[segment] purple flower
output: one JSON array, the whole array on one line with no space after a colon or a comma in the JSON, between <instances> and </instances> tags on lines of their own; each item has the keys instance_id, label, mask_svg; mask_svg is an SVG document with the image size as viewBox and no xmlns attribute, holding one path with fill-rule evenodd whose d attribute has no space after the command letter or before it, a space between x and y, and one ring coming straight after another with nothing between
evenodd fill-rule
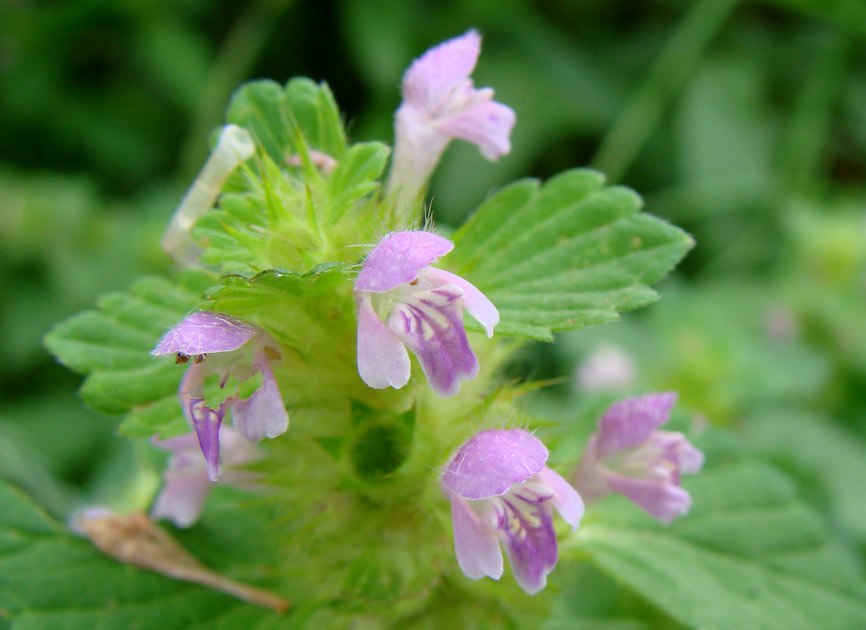
<instances>
[{"instance_id":1,"label":"purple flower","mask_svg":"<svg viewBox=\"0 0 866 630\"><path fill-rule=\"evenodd\" d=\"M496 160L510 151L509 137L516 120L514 110L493 100L493 88L475 89L469 77L475 66L480 52L481 36L473 29L463 35L444 42L429 50L413 62L403 77L402 87L403 103L396 112L395 129L396 138L389 190L400 190L400 201L411 203L431 174L448 144L454 138L460 138L476 144L486 159Z\"/></svg>"},{"instance_id":2,"label":"purple flower","mask_svg":"<svg viewBox=\"0 0 866 630\"><path fill-rule=\"evenodd\" d=\"M687 512L691 504L690 494L680 487L680 474L693 474L700 471L704 460L702 452L693 446L682 433L655 430L667 421L677 397L676 391L630 398L610 406L600 420L598 429L589 439L577 473L577 487L583 497L589 501L613 492L621 493L656 519L667 524L678 516Z\"/></svg>"},{"instance_id":3,"label":"purple flower","mask_svg":"<svg viewBox=\"0 0 866 630\"><path fill-rule=\"evenodd\" d=\"M536 437L521 429L481 431L463 444L447 464L440 483L451 502L455 550L460 569L471 579L479 579L486 575L499 580L503 571L503 561L499 543L503 545L518 584L532 595L545 587L547 574L555 567L557 560L557 542L552 520L552 509L556 509L565 521L576 531L584 510L582 499L566 480L545 465L549 451Z\"/></svg>"},{"instance_id":4,"label":"purple flower","mask_svg":"<svg viewBox=\"0 0 866 630\"><path fill-rule=\"evenodd\" d=\"M248 441L257 442L266 437L276 437L287 430L289 419L270 364L271 359L279 358L274 340L263 331L234 317L204 311L192 314L168 332L151 353L155 356L177 354L177 362L192 361L181 383L179 394L185 416L196 434L207 464L209 479L216 480L219 476L220 428L227 409L231 408L235 427ZM222 389L231 375L243 383L257 373L262 373L262 384L245 400L237 393L231 395L216 409L209 406L204 397L204 382L209 375L218 374L219 384Z\"/></svg>"},{"instance_id":5,"label":"purple flower","mask_svg":"<svg viewBox=\"0 0 866 630\"><path fill-rule=\"evenodd\" d=\"M380 389L390 386L399 389L409 381L410 362L406 346L416 355L434 391L442 397L456 395L462 380L472 380L479 372L479 363L468 342L463 323L463 308L484 327L489 338L499 320L498 310L476 287L454 274L428 265L453 249L453 243L428 231L407 231L388 234L368 256L355 284L355 295L359 304L357 357L360 376L369 387Z\"/></svg>"},{"instance_id":6,"label":"purple flower","mask_svg":"<svg viewBox=\"0 0 866 630\"><path fill-rule=\"evenodd\" d=\"M151 514L154 519L165 518L172 520L178 527L189 527L198 519L212 484L208 475L207 463L204 459L195 434L190 433L160 441L154 440L155 445L171 453L164 475L164 485L154 503ZM236 468L262 458L261 451L230 427L224 425L219 428L219 439L221 447L221 464L226 467L218 483L239 486L254 479L255 474Z\"/></svg>"}]
</instances>

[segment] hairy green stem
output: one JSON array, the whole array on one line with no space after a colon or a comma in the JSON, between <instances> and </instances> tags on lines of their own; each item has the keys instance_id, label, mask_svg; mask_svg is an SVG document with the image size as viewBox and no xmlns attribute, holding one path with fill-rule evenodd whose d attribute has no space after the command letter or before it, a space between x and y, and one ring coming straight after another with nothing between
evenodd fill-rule
<instances>
[{"instance_id":1,"label":"hairy green stem","mask_svg":"<svg viewBox=\"0 0 866 630\"><path fill-rule=\"evenodd\" d=\"M633 94L603 140L593 161L593 166L605 173L611 181L617 181L623 176L657 124L670 100L681 90L711 40L722 27L739 0L703 0L694 5L657 57L644 82Z\"/></svg>"},{"instance_id":2,"label":"hairy green stem","mask_svg":"<svg viewBox=\"0 0 866 630\"><path fill-rule=\"evenodd\" d=\"M819 42L818 49L800 90L784 141L780 160L782 173L791 190L801 192L814 182L818 171L834 105L838 99L848 65L850 38L844 32L834 32Z\"/></svg>"}]
</instances>

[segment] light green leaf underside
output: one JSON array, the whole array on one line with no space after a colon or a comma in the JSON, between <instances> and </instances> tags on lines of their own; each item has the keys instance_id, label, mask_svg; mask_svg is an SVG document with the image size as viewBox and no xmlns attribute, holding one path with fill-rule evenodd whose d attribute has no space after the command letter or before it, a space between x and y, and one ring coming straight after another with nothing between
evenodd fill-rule
<instances>
[{"instance_id":1,"label":"light green leaf underside","mask_svg":"<svg viewBox=\"0 0 866 630\"><path fill-rule=\"evenodd\" d=\"M0 481L0 626L14 630L114 630L118 628L134 628L138 630L191 630L248 628L256 630L278 627L282 619L274 613L254 607L209 589L124 565L100 554L85 540L74 536L52 521L26 497Z\"/></svg>"},{"instance_id":2,"label":"light green leaf underside","mask_svg":"<svg viewBox=\"0 0 866 630\"><path fill-rule=\"evenodd\" d=\"M349 292L345 288L351 286L345 279L345 274L349 266L341 263L329 263L321 265L306 273L272 269L254 275L236 274L226 274L220 280L220 287L210 292L207 297L216 310L234 314L268 330L283 344L302 352L314 346L314 340L319 335L331 336L337 332L333 327L346 319L341 317L343 309L354 309Z\"/></svg>"},{"instance_id":3,"label":"light green leaf underside","mask_svg":"<svg viewBox=\"0 0 866 630\"><path fill-rule=\"evenodd\" d=\"M695 628L714 630L745 628L768 630L856 629L866 627L866 587L835 547L818 516L797 499L792 483L774 469L754 463L744 462L704 471L686 484L695 502L691 513L667 529L644 516L638 509L617 497L603 507L604 520L583 526L574 543L601 568L681 622Z\"/></svg>"},{"instance_id":4,"label":"light green leaf underside","mask_svg":"<svg viewBox=\"0 0 866 630\"><path fill-rule=\"evenodd\" d=\"M500 310L501 320L496 333L550 340L554 331L578 328L619 318L617 312L636 308L654 301L658 295L648 286L664 277L694 244L691 238L681 230L657 218L639 212L642 204L636 193L624 187L603 187L604 176L596 171L578 169L558 175L542 186L536 180L523 180L510 185L487 200L455 236L455 251L446 259L448 264L484 292Z\"/></svg>"},{"instance_id":5,"label":"light green leaf underside","mask_svg":"<svg viewBox=\"0 0 866 630\"><path fill-rule=\"evenodd\" d=\"M308 78L294 78L284 87L270 80L254 81L243 85L235 92L227 111L227 121L247 128L276 164L285 164L288 157L310 149L315 149L339 160L346 148L346 140L338 109L330 90L325 83L317 84Z\"/></svg>"},{"instance_id":6,"label":"light green leaf underside","mask_svg":"<svg viewBox=\"0 0 866 630\"><path fill-rule=\"evenodd\" d=\"M94 408L108 414L130 413L120 430L132 437L146 437L172 424L176 427L186 426L177 402L177 388L184 369L168 359L154 359L149 353L164 333L172 326L181 321L198 302L198 293L208 280L201 276L189 276L177 284L163 278L149 277L136 281L127 293L112 293L99 298L97 309L80 313L55 326L45 338L45 344L60 361L74 370L87 375L81 389L82 397Z\"/></svg>"}]
</instances>

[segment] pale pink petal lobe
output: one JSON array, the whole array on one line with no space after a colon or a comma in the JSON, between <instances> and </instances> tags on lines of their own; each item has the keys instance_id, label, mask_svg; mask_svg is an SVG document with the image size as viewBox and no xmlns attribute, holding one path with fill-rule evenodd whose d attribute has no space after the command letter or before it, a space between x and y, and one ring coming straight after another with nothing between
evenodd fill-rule
<instances>
[{"instance_id":1,"label":"pale pink petal lobe","mask_svg":"<svg viewBox=\"0 0 866 630\"><path fill-rule=\"evenodd\" d=\"M266 437L273 438L283 433L288 429L289 417L268 359L263 352L258 352L255 363L264 377L261 385L247 400L239 399L232 404L233 423L236 429L250 442L257 442Z\"/></svg>"},{"instance_id":2,"label":"pale pink petal lobe","mask_svg":"<svg viewBox=\"0 0 866 630\"><path fill-rule=\"evenodd\" d=\"M361 301L358 317L357 352L357 362L360 376L367 385L375 389L382 389L390 386L398 389L406 385L410 377L411 365L406 348L397 336L380 320L373 307L369 296L365 296Z\"/></svg>"},{"instance_id":3,"label":"pale pink petal lobe","mask_svg":"<svg viewBox=\"0 0 866 630\"><path fill-rule=\"evenodd\" d=\"M485 576L498 580L503 572L503 559L498 540L495 534L481 523L467 501L456 495L450 494L455 552L459 566L465 575L472 579L479 579Z\"/></svg>"},{"instance_id":4,"label":"pale pink petal lobe","mask_svg":"<svg viewBox=\"0 0 866 630\"><path fill-rule=\"evenodd\" d=\"M427 278L436 285L450 284L457 286L463 290L463 305L469 314L484 327L488 337L492 337L494 328L499 323L499 314L494 304L478 289L472 284L456 274L440 269L430 267L422 272L423 276Z\"/></svg>"},{"instance_id":5,"label":"pale pink petal lobe","mask_svg":"<svg viewBox=\"0 0 866 630\"><path fill-rule=\"evenodd\" d=\"M546 465L537 475L538 479L553 491L553 506L564 520L576 530L584 513L584 503L577 491L561 476Z\"/></svg>"}]
</instances>

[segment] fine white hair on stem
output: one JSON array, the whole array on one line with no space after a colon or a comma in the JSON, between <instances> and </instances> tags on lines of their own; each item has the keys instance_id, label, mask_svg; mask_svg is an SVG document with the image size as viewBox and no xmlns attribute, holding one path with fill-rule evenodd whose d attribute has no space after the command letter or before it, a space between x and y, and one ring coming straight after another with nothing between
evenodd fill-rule
<instances>
[{"instance_id":1,"label":"fine white hair on stem","mask_svg":"<svg viewBox=\"0 0 866 630\"><path fill-rule=\"evenodd\" d=\"M250 133L245 129L236 125L230 124L223 127L216 146L177 209L161 242L163 249L177 262L183 262L188 260L193 244L189 234L196 221L212 207L227 179L236 168L254 154L255 146Z\"/></svg>"}]
</instances>

